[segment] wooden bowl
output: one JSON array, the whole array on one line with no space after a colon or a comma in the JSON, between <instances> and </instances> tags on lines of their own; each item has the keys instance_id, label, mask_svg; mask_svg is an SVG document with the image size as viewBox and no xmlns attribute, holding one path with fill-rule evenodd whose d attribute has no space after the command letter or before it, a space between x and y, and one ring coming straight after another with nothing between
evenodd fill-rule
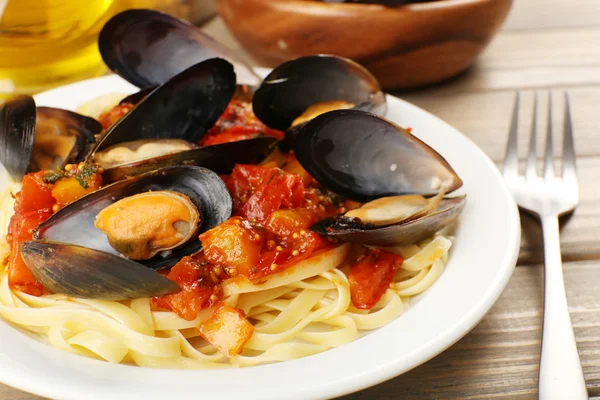
<instances>
[{"instance_id":1,"label":"wooden bowl","mask_svg":"<svg viewBox=\"0 0 600 400\"><path fill-rule=\"evenodd\" d=\"M287 60L305 55L318 54L334 54L351 58L368 68L378 79L385 90L412 88L438 82L458 74L468 68L497 32L508 14L513 0L441 0L423 3L418 3L392 8L374 4L338 3L326 3L309 0L217 0L217 9L234 36L253 57L266 65L275 66Z\"/></svg>"}]
</instances>

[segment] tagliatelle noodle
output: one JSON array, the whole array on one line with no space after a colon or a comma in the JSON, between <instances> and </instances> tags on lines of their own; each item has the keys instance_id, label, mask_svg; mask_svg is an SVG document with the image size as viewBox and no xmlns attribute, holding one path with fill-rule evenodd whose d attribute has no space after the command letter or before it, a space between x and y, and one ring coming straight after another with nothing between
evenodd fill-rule
<instances>
[{"instance_id":1,"label":"tagliatelle noodle","mask_svg":"<svg viewBox=\"0 0 600 400\"><path fill-rule=\"evenodd\" d=\"M197 327L209 315L202 311L194 321L184 320L172 312L152 310L150 298L122 302L71 298L58 294L35 297L9 288L5 265L10 250L4 238L0 238L0 301L0 316L20 328L64 351L113 363L123 363L155 368L209 369L217 368L242 367L289 360L312 355L353 341L365 332L385 326L403 313L408 308L408 300L429 288L443 271L452 242L447 236L438 235L417 245L385 248L404 257L405 261L396 274L392 284L372 310L358 310L352 304L348 279L341 265L349 249L348 244L317 254L310 259L274 275L264 282L256 285L242 279L234 279L224 284L225 303L242 309L256 329L241 354L228 359L200 337ZM19 191L19 185L10 183L0 194L0 231L4 236L13 211L14 200L10 194Z\"/></svg>"}]
</instances>

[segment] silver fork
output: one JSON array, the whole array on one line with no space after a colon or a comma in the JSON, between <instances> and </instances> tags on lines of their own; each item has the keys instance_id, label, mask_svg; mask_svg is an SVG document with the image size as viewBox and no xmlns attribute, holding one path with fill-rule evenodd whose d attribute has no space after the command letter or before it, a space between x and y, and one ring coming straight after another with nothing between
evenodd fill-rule
<instances>
[{"instance_id":1,"label":"silver fork","mask_svg":"<svg viewBox=\"0 0 600 400\"><path fill-rule=\"evenodd\" d=\"M537 92L534 98L533 118L525 176L519 175L517 147L519 102L519 93L517 91L503 169L504 178L520 208L536 215L541 222L543 232L545 284L543 330L539 377L539 399L574 400L589 399L569 313L563 280L558 217L573 212L579 201L579 191L577 178L572 124L568 94L565 91L565 106L562 165L562 176L558 177L554 175L552 136L552 96L548 95L548 119L544 161L543 176L538 176L536 168L537 104Z\"/></svg>"}]
</instances>

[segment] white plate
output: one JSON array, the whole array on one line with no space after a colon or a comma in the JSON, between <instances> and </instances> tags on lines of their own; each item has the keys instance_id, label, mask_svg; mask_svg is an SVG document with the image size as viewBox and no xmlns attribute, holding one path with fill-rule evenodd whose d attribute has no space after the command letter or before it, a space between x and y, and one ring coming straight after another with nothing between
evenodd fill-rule
<instances>
[{"instance_id":1,"label":"white plate","mask_svg":"<svg viewBox=\"0 0 600 400\"><path fill-rule=\"evenodd\" d=\"M359 390L399 375L425 362L445 350L471 330L492 306L506 286L515 265L520 241L520 227L517 209L497 169L487 156L468 139L452 127L430 114L404 101L388 96L388 118L404 126L413 127L414 134L433 147L447 159L464 181L463 191L468 197L446 269L437 282L416 301L406 313L388 325L346 345L319 354L296 360L268 365L239 369L195 371L183 370L161 370L111 364L73 355L41 343L0 321L0 381L23 390L47 397L66 399L182 399L187 398L224 399L293 399L328 398ZM37 104L73 109L78 105L97 96L114 92L132 93L136 89L116 76L109 76L65 86L36 96Z\"/></svg>"}]
</instances>

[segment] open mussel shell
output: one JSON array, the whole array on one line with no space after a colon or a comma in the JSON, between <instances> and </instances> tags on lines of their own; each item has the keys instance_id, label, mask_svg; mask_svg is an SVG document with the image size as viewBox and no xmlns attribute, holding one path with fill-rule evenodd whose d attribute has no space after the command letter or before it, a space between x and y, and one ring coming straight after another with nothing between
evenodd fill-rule
<instances>
[{"instance_id":1,"label":"open mussel shell","mask_svg":"<svg viewBox=\"0 0 600 400\"><path fill-rule=\"evenodd\" d=\"M447 198L442 199L436 210L432 213L407 222L381 227L363 223L357 219L339 216L326 219L312 226L311 230L323 235L333 237L343 241L368 245L379 246L404 245L416 243L429 237L454 222L462 212L466 203L466 196Z\"/></svg>"},{"instance_id":2,"label":"open mussel shell","mask_svg":"<svg viewBox=\"0 0 600 400\"><path fill-rule=\"evenodd\" d=\"M224 183L217 174L205 168L190 166L175 166L165 168L120 181L93 192L61 209L38 227L34 233L35 239L43 239L77 245L117 255L119 254L109 243L105 234L95 227L94 223L98 214L108 206L120 200L134 195L151 191L174 191L188 196L201 214L201 225L197 233L210 229L225 221L232 215L232 201ZM184 256L191 254L202 249L196 234L190 241L166 255L158 255L150 259L138 262L148 267L159 268L172 266Z\"/></svg>"},{"instance_id":3,"label":"open mussel shell","mask_svg":"<svg viewBox=\"0 0 600 400\"><path fill-rule=\"evenodd\" d=\"M110 300L118 301L132 299L159 296L177 292L181 290L177 284L157 272L125 258L84 247L62 243L42 240L26 242L21 247L21 253L26 264L33 275L43 286L53 292L79 298Z\"/></svg>"},{"instance_id":4,"label":"open mussel shell","mask_svg":"<svg viewBox=\"0 0 600 400\"><path fill-rule=\"evenodd\" d=\"M382 197L409 194L418 194L426 197L436 195L443 185L447 194L462 186L462 181L444 158L430 147L400 127L374 114L357 110L338 110L323 114L312 120L299 131L294 148L297 159L307 172L323 185L329 189L344 197L361 202L371 201Z\"/></svg>"},{"instance_id":5,"label":"open mussel shell","mask_svg":"<svg viewBox=\"0 0 600 400\"><path fill-rule=\"evenodd\" d=\"M281 130L285 130L291 126L295 119L315 104L333 101L342 101L353 104L355 109L370 111L379 114L385 113L386 107L385 96L382 92L376 79L368 70L351 60L342 57L330 55L315 55L302 57L283 63L274 69L264 80L254 94L253 103L253 109L256 116L269 127Z\"/></svg>"},{"instance_id":6,"label":"open mussel shell","mask_svg":"<svg viewBox=\"0 0 600 400\"><path fill-rule=\"evenodd\" d=\"M171 154L167 154L149 159L117 166L112 168L105 169L103 175L104 182L111 183L129 177L138 175L169 166L184 165L192 165L204 167L220 174L229 174L237 164L255 164L263 160L270 152L276 142L276 138L264 136L240 141L213 145L189 150Z\"/></svg>"},{"instance_id":7,"label":"open mussel shell","mask_svg":"<svg viewBox=\"0 0 600 400\"><path fill-rule=\"evenodd\" d=\"M223 59L210 59L194 65L176 76L150 93L144 98L128 113L114 124L102 137L89 155L91 159L97 152L116 144L145 139L182 139L194 143L201 139L220 117L227 107L236 89L236 78L231 64Z\"/></svg>"},{"instance_id":8,"label":"open mussel shell","mask_svg":"<svg viewBox=\"0 0 600 400\"><path fill-rule=\"evenodd\" d=\"M98 121L71 111L48 107L36 107L34 99L30 96L24 95L18 95L8 100L0 106L0 159L13 179L20 181L25 173L43 170L60 168L67 164L82 161L95 139L102 132L102 127Z\"/></svg>"},{"instance_id":9,"label":"open mussel shell","mask_svg":"<svg viewBox=\"0 0 600 400\"><path fill-rule=\"evenodd\" d=\"M157 88L157 86L152 86L140 90L123 98L119 103L119 105L130 104L135 105L142 101L145 97ZM257 87L253 86L244 84L236 84L236 90L233 97L244 101L251 102L253 94Z\"/></svg>"},{"instance_id":10,"label":"open mussel shell","mask_svg":"<svg viewBox=\"0 0 600 400\"><path fill-rule=\"evenodd\" d=\"M20 181L27 171L33 149L35 131L36 115L36 105L34 100L31 96L25 95L18 95L9 99L0 106L0 160L12 178L17 181Z\"/></svg>"},{"instance_id":11,"label":"open mussel shell","mask_svg":"<svg viewBox=\"0 0 600 400\"><path fill-rule=\"evenodd\" d=\"M261 80L249 65L232 51L202 32L195 26L185 21L157 11L145 9L132 9L117 14L106 23L100 32L98 42L100 52L104 61L110 69L139 88L161 85L194 64L215 57L226 59L235 65L236 73L246 82L257 85Z\"/></svg>"},{"instance_id":12,"label":"open mussel shell","mask_svg":"<svg viewBox=\"0 0 600 400\"><path fill-rule=\"evenodd\" d=\"M60 168L70 163L76 163L82 161L97 137L102 131L102 126L97 120L68 110L48 107L37 107L36 128L32 154L30 162L30 170L36 171Z\"/></svg>"}]
</instances>

